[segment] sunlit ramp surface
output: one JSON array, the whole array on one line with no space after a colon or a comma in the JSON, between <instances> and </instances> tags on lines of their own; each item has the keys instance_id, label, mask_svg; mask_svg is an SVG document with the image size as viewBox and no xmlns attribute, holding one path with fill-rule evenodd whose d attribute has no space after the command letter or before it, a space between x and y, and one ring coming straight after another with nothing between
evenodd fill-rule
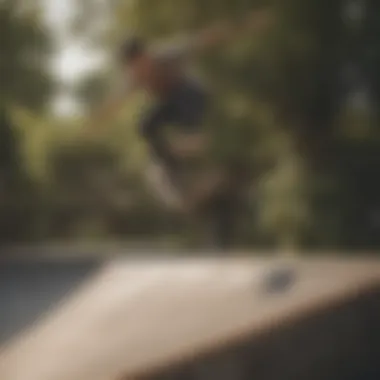
<instances>
[{"instance_id":1,"label":"sunlit ramp surface","mask_svg":"<svg viewBox=\"0 0 380 380\"><path fill-rule=\"evenodd\" d=\"M5 380L107 380L142 379L208 379L227 380L318 379L322 380L358 379L371 380L379 379L380 357L380 263L376 261L301 261L283 266L283 263L240 260L222 262L211 261L145 262L120 261L110 264L83 286L77 294L34 327L32 331L19 337L2 350L0 358L0 379Z\"/></svg>"},{"instance_id":2,"label":"sunlit ramp surface","mask_svg":"<svg viewBox=\"0 0 380 380\"><path fill-rule=\"evenodd\" d=\"M93 274L100 265L96 260L52 260L45 259L41 260L9 260L0 263L0 345L10 338L35 322L39 317L53 308L66 296L73 292L85 280Z\"/></svg>"}]
</instances>

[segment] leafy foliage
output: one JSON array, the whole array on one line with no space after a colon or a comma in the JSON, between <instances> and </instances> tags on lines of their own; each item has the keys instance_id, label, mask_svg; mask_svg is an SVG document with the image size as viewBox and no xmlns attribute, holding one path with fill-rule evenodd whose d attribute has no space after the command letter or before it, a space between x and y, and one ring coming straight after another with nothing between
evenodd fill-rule
<instances>
[{"instance_id":1,"label":"leafy foliage","mask_svg":"<svg viewBox=\"0 0 380 380\"><path fill-rule=\"evenodd\" d=\"M233 2L225 0L127 0L112 2L99 0L78 2L73 23L73 36L91 40L94 46L108 54L128 34L137 33L154 42L194 32L224 18L237 21L257 6L271 7L275 21L270 29L260 34L247 33L224 45L210 49L194 63L194 70L209 86L214 101L206 126L215 138L211 156L222 164L244 169L252 184L248 190L251 201L240 235L241 242L286 247L378 247L380 233L377 171L380 142L378 135L380 82L379 78L378 1L368 1L364 24L350 23L344 17L347 4L344 0L237 0ZM136 132L137 119L146 99L133 99L119 116L105 125L98 138L90 139L82 134L83 120L55 120L44 110L51 99L54 86L48 68L53 44L42 26L40 12L20 12L20 2L5 1L0 8L0 22L3 82L0 91L2 109L0 129L2 183L6 184L2 207L2 239L24 230L24 236L49 238L54 237L69 238L143 235L150 237L178 232L184 224L179 219L166 213L151 197L143 179L147 156L146 148ZM77 84L76 98L88 109L98 102L113 74L113 66L106 64L101 71L92 73ZM363 108L350 101L352 88L369 87L371 103ZM38 227L25 234L30 219ZM24 218L23 228L19 222L26 209L31 219Z\"/></svg>"}]
</instances>

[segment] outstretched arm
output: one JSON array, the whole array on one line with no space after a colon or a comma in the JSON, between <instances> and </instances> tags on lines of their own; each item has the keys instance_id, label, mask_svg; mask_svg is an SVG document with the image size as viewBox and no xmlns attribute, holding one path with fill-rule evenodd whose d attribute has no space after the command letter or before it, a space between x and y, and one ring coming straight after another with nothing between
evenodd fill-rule
<instances>
[{"instance_id":1,"label":"outstretched arm","mask_svg":"<svg viewBox=\"0 0 380 380\"><path fill-rule=\"evenodd\" d=\"M262 10L250 12L238 22L222 21L208 28L202 30L195 35L192 42L193 51L201 51L218 44L223 43L234 38L236 38L244 32L253 31L260 31L269 25L272 19L272 14L267 10Z\"/></svg>"},{"instance_id":2,"label":"outstretched arm","mask_svg":"<svg viewBox=\"0 0 380 380\"><path fill-rule=\"evenodd\" d=\"M90 125L88 129L94 130L98 130L99 127L106 124L109 121L119 112L124 104L128 98L134 91L134 86L124 86L124 87L113 93L106 98L100 105L97 109L93 111L90 120Z\"/></svg>"}]
</instances>

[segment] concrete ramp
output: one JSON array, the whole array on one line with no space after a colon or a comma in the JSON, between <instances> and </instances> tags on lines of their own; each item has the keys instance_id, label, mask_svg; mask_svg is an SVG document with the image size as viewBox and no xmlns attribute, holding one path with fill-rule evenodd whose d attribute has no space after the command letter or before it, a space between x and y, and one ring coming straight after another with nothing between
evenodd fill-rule
<instances>
[{"instance_id":1,"label":"concrete ramp","mask_svg":"<svg viewBox=\"0 0 380 380\"><path fill-rule=\"evenodd\" d=\"M0 379L5 380L116 380L144 378L161 379L207 379L230 380L260 379L264 380L285 379L364 379L379 375L380 341L380 262L375 260L350 261L328 260L310 260L285 263L243 259L227 261L210 260L196 261L115 261L106 266L57 309L41 320L28 332L18 337L3 348L0 357Z\"/></svg>"}]
</instances>

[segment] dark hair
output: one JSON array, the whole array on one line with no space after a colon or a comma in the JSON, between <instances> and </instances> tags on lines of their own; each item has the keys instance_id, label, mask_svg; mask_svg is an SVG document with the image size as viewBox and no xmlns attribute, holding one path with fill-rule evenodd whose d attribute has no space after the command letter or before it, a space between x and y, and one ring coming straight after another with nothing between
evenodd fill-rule
<instances>
[{"instance_id":1,"label":"dark hair","mask_svg":"<svg viewBox=\"0 0 380 380\"><path fill-rule=\"evenodd\" d=\"M131 37L122 43L119 54L119 60L123 63L130 63L131 61L145 52L145 44L143 40L141 38L137 37Z\"/></svg>"}]
</instances>

